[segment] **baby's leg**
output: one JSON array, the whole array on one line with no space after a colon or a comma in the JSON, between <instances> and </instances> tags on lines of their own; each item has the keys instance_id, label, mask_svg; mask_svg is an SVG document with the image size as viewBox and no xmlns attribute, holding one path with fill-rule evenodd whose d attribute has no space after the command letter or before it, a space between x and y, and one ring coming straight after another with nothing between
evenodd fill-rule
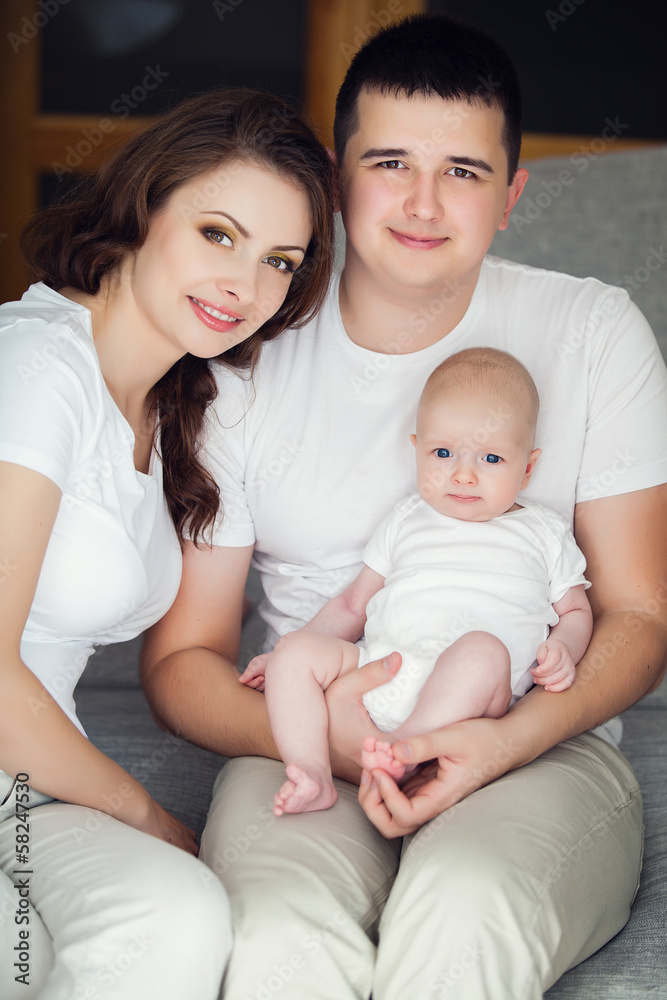
<instances>
[{"instance_id":1,"label":"baby's leg","mask_svg":"<svg viewBox=\"0 0 667 1000\"><path fill-rule=\"evenodd\" d=\"M397 781L402 778L407 768L393 757L393 743L411 736L432 732L459 721L483 717L499 718L507 711L511 698L510 673L510 657L506 647L499 639L487 632L476 631L465 634L453 643L437 658L433 671L425 682L412 713L391 735L391 740L378 740L368 736L362 743L362 764L365 770L382 767Z\"/></svg>"},{"instance_id":2,"label":"baby's leg","mask_svg":"<svg viewBox=\"0 0 667 1000\"><path fill-rule=\"evenodd\" d=\"M323 691L341 674L356 668L360 650L353 644L324 634L300 630L280 639L267 664L265 689L267 708L276 745L286 765L287 780L276 795L274 801L274 812L278 815L330 808L336 800L329 758L328 739L328 715Z\"/></svg>"}]
</instances>

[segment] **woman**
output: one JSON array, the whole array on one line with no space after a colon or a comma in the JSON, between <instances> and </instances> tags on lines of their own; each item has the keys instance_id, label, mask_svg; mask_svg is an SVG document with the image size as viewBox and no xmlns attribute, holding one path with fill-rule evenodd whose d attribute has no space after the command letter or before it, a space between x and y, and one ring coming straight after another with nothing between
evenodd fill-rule
<instances>
[{"instance_id":1,"label":"woman","mask_svg":"<svg viewBox=\"0 0 667 1000\"><path fill-rule=\"evenodd\" d=\"M0 958L1 996L121 998L215 998L231 943L227 900L219 884L197 860L194 833L162 809L133 778L89 743L77 719L72 692L93 646L134 637L166 612L177 592L181 573L180 540L203 541L218 512L218 488L198 460L198 436L216 389L209 358L251 371L262 342L314 314L327 288L333 246L331 168L325 151L295 112L274 97L247 91L230 91L197 96L162 116L114 156L79 200L43 211L24 233L24 252L37 280L20 301L0 307L0 608Z\"/></svg>"}]
</instances>

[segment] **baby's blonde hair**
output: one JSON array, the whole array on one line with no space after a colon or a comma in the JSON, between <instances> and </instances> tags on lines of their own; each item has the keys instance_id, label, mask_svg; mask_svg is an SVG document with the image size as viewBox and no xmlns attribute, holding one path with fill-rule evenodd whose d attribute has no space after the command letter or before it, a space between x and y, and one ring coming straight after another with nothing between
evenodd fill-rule
<instances>
[{"instance_id":1,"label":"baby's blonde hair","mask_svg":"<svg viewBox=\"0 0 667 1000\"><path fill-rule=\"evenodd\" d=\"M424 387L420 400L420 407L447 394L448 390L456 389L482 391L505 402L516 413L523 413L534 434L539 408L539 396L534 381L525 367L516 357L504 351L488 347L478 347L460 351L443 361L430 375Z\"/></svg>"}]
</instances>

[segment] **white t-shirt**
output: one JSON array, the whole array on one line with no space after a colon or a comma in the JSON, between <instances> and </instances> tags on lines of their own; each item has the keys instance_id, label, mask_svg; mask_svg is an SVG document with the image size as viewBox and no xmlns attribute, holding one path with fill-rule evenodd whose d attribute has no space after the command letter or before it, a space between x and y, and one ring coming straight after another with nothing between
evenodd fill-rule
<instances>
[{"instance_id":1,"label":"white t-shirt","mask_svg":"<svg viewBox=\"0 0 667 1000\"><path fill-rule=\"evenodd\" d=\"M207 462L221 488L225 514L212 534L215 544L229 546L255 545L254 561L261 574L266 596L261 611L275 637L301 626L355 577L361 566L361 554L375 527L399 500L416 489L414 449L408 437L414 431L418 398L429 374L441 360L468 346L494 346L516 355L531 373L542 399L535 444L543 451L524 496L560 512L571 525L575 502L639 490L667 481L667 379L661 355L647 322L624 290L487 256L471 302L463 319L446 337L423 350L407 354L375 353L352 343L343 328L338 301L339 277L333 279L328 299L317 317L301 330L288 331L264 346L253 383L228 370L219 370L219 395L211 410ZM436 298L411 317L403 339L433 322L444 308L443 299Z\"/></svg>"},{"instance_id":2,"label":"white t-shirt","mask_svg":"<svg viewBox=\"0 0 667 1000\"><path fill-rule=\"evenodd\" d=\"M584 576L585 560L564 517L539 504L522 501L523 507L482 522L460 520L435 511L416 493L400 502L377 528L363 553L363 562L386 579L384 587L368 601L363 663L378 659L397 649L404 659L398 675L391 682L365 694L364 705L377 725L386 732L396 728L409 716L439 654L464 633L480 630L491 633L502 641L511 655L511 687L515 697L524 694L534 683L529 669L534 662L537 649L559 617L552 607L575 585L589 586Z\"/></svg>"},{"instance_id":3,"label":"white t-shirt","mask_svg":"<svg viewBox=\"0 0 667 1000\"><path fill-rule=\"evenodd\" d=\"M130 639L157 621L168 610L177 593L181 572L181 551L163 493L161 464L154 450L148 475L135 471L133 432L107 390L100 368L92 336L90 312L40 283L30 287L21 300L0 306L0 459L33 469L55 482L63 494L21 644L21 657L80 730L72 692L95 645Z\"/></svg>"}]
</instances>

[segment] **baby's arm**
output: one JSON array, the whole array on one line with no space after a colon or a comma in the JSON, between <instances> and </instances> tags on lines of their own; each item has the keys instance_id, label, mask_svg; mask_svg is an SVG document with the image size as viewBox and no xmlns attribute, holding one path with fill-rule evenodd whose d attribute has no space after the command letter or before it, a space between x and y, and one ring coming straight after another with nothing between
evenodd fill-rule
<instances>
[{"instance_id":1,"label":"baby's arm","mask_svg":"<svg viewBox=\"0 0 667 1000\"><path fill-rule=\"evenodd\" d=\"M535 682L544 686L544 690L556 692L565 690L572 685L575 675L575 667L585 652L591 636L593 624L591 608L583 585L578 585L570 588L564 596L552 606L560 618L558 623L552 628L548 637L538 648L536 655L539 664L532 671Z\"/></svg>"},{"instance_id":2,"label":"baby's arm","mask_svg":"<svg viewBox=\"0 0 667 1000\"><path fill-rule=\"evenodd\" d=\"M320 632L351 642L356 642L363 633L366 620L366 608L369 601L384 585L384 577L365 564L357 577L341 594L327 602L313 618L304 626L304 630Z\"/></svg>"}]
</instances>

